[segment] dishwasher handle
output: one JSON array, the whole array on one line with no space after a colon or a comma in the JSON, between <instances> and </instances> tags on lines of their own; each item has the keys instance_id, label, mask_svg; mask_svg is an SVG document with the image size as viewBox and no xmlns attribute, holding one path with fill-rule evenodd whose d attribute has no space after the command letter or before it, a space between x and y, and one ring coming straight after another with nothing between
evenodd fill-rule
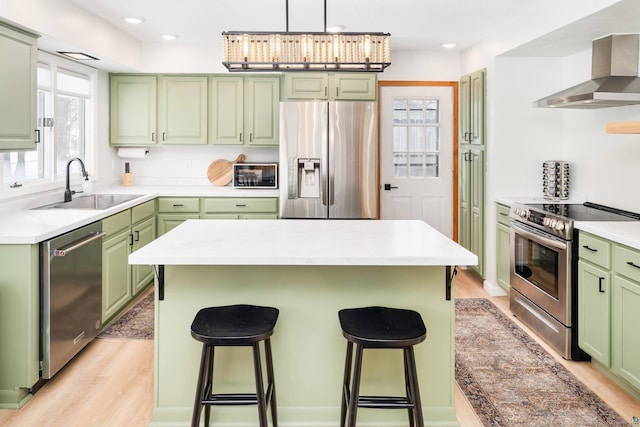
<instances>
[{"instance_id":1,"label":"dishwasher handle","mask_svg":"<svg viewBox=\"0 0 640 427\"><path fill-rule=\"evenodd\" d=\"M63 257L67 254L105 236L107 233L103 231L98 232L91 232L86 236L80 239L74 241L64 246L50 251L50 257Z\"/></svg>"}]
</instances>

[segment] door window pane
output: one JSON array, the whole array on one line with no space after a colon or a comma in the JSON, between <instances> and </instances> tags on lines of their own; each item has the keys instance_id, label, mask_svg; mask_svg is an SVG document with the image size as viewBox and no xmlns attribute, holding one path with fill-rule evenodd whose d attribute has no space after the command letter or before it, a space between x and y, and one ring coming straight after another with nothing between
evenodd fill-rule
<instances>
[{"instance_id":1,"label":"door window pane","mask_svg":"<svg viewBox=\"0 0 640 427\"><path fill-rule=\"evenodd\" d=\"M393 103L393 162L394 178L412 178L439 177L440 165L439 100L427 98L396 98Z\"/></svg>"}]
</instances>

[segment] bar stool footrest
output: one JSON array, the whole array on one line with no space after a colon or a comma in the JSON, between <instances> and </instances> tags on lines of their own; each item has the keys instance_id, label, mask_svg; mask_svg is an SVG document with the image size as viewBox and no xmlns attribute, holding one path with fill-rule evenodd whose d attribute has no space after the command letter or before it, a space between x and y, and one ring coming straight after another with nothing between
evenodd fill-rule
<instances>
[{"instance_id":1,"label":"bar stool footrest","mask_svg":"<svg viewBox=\"0 0 640 427\"><path fill-rule=\"evenodd\" d=\"M215 394L207 396L202 400L202 405L256 405L258 401L256 393L225 393L223 394Z\"/></svg>"},{"instance_id":2,"label":"bar stool footrest","mask_svg":"<svg viewBox=\"0 0 640 427\"><path fill-rule=\"evenodd\" d=\"M365 408L394 409L410 409L416 405L405 397L381 396L359 396L357 406Z\"/></svg>"}]
</instances>

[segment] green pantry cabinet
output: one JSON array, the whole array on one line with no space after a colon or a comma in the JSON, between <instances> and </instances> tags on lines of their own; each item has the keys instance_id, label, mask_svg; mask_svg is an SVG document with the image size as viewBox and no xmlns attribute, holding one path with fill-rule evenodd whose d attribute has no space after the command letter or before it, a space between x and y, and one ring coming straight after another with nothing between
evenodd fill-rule
<instances>
[{"instance_id":1,"label":"green pantry cabinet","mask_svg":"<svg viewBox=\"0 0 640 427\"><path fill-rule=\"evenodd\" d=\"M596 365L605 369L624 381L616 381L638 398L640 394L640 330L637 326L640 321L640 251L615 243L594 235L581 231L579 238L578 289L579 316L578 321L579 346L592 357Z\"/></svg>"},{"instance_id":2,"label":"green pantry cabinet","mask_svg":"<svg viewBox=\"0 0 640 427\"><path fill-rule=\"evenodd\" d=\"M128 261L129 254L154 240L156 235L155 199L113 215L102 220L103 231L108 234L103 240L103 258L102 317L103 323L107 323L124 307L134 299L153 279L153 271L151 266L129 266Z\"/></svg>"},{"instance_id":3,"label":"green pantry cabinet","mask_svg":"<svg viewBox=\"0 0 640 427\"><path fill-rule=\"evenodd\" d=\"M37 42L35 36L28 33L0 24L0 57L2 61L0 68L0 100L6 104L10 101L10 108L3 108L0 117L0 151L7 150L34 150L38 139L37 134L37 123L36 119L37 103L36 95L37 91Z\"/></svg>"},{"instance_id":4,"label":"green pantry cabinet","mask_svg":"<svg viewBox=\"0 0 640 427\"><path fill-rule=\"evenodd\" d=\"M485 70L480 70L462 78L460 82L460 119L459 132L460 136L459 159L459 243L464 247L478 256L478 265L469 267L483 278L485 273L484 262L485 230L484 224L485 218L485 149L484 145L485 137Z\"/></svg>"},{"instance_id":5,"label":"green pantry cabinet","mask_svg":"<svg viewBox=\"0 0 640 427\"><path fill-rule=\"evenodd\" d=\"M179 197L160 197L158 201L158 235L161 235L188 219L278 219L277 198L233 198L229 197L209 198Z\"/></svg>"},{"instance_id":6,"label":"green pantry cabinet","mask_svg":"<svg viewBox=\"0 0 640 427\"><path fill-rule=\"evenodd\" d=\"M139 74L131 75L111 74L110 79L110 143L114 146L147 146L159 144L182 144L186 145L219 144L278 145L279 105L279 78L272 76L231 76L181 75L149 75Z\"/></svg>"}]
</instances>

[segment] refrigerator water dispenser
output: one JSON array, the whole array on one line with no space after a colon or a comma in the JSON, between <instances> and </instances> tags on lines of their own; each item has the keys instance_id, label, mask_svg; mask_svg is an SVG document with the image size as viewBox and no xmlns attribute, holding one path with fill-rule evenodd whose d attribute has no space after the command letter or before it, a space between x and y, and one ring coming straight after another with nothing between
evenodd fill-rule
<instances>
[{"instance_id":1,"label":"refrigerator water dispenser","mask_svg":"<svg viewBox=\"0 0 640 427\"><path fill-rule=\"evenodd\" d=\"M298 196L300 198L320 198L320 159L298 159L298 179L299 177L298 187L299 191Z\"/></svg>"}]
</instances>

